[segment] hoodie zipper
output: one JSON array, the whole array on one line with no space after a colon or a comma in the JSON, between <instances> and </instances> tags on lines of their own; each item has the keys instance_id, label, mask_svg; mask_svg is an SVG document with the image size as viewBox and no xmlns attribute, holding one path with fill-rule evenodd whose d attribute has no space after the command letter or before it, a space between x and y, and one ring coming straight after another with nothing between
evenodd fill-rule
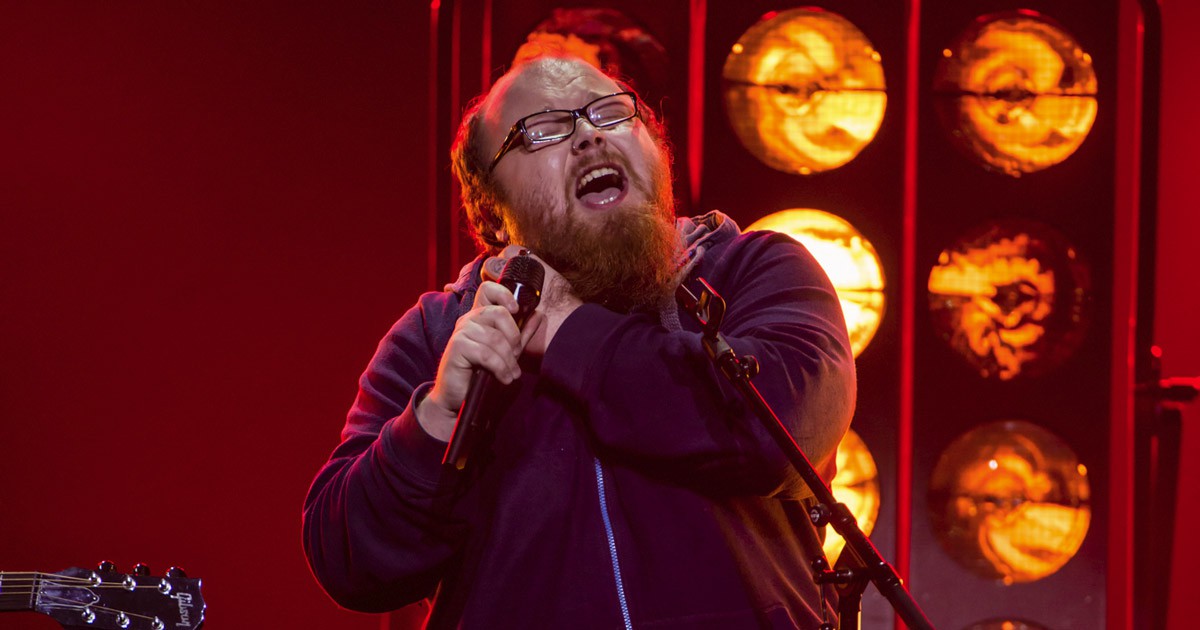
<instances>
[{"instance_id":1,"label":"hoodie zipper","mask_svg":"<svg viewBox=\"0 0 1200 630\"><path fill-rule=\"evenodd\" d=\"M608 547L615 577L615 585L625 629L632 630L632 625L622 579L615 538L607 506L603 468L599 459L594 457L594 466L597 484L601 512L606 534Z\"/></svg>"}]
</instances>

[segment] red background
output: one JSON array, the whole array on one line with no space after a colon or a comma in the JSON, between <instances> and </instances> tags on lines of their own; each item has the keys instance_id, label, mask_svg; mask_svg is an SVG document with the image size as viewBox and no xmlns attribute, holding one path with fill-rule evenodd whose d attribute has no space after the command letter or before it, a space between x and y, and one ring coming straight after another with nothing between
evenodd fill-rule
<instances>
[{"instance_id":1,"label":"red background","mask_svg":"<svg viewBox=\"0 0 1200 630\"><path fill-rule=\"evenodd\" d=\"M55 570L109 558L127 569L140 560L159 573L175 563L204 579L211 628L377 628L381 617L339 611L318 589L303 561L299 535L299 510L309 481L333 446L360 373L380 336L425 286L428 179L446 174L446 163L428 164L428 6L418 2L326 3L95 3L42 1L0 3L0 382L0 570ZM1165 348L1167 375L1200 375L1200 336L1192 332L1200 293L1200 193L1194 185L1200 144L1200 85L1193 70L1200 4L1166 0L1157 339ZM1176 628L1200 616L1188 565L1200 562L1191 534L1200 509L1190 500L1200 486L1200 407L1185 412L1181 497L1171 617ZM0 616L0 627L57 627L38 615Z\"/></svg>"}]
</instances>

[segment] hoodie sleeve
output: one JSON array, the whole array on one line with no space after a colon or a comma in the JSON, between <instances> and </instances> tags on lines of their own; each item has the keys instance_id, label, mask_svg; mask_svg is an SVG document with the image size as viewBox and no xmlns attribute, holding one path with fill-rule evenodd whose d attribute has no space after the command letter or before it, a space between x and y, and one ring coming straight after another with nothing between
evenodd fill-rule
<instances>
[{"instance_id":1,"label":"hoodie sleeve","mask_svg":"<svg viewBox=\"0 0 1200 630\"><path fill-rule=\"evenodd\" d=\"M781 449L708 358L699 332L666 330L655 318L643 315L621 315L591 304L579 308L560 327L543 361L542 375L584 412L584 420L603 457L615 457L646 472L711 493L799 498L809 494ZM721 332L738 356L755 355L762 369L753 382L827 482L834 473L836 446L850 423L856 392L854 363L837 294L820 267L804 247L784 235L758 231L740 236L730 244L712 249L698 272L726 299L727 309Z\"/></svg>"},{"instance_id":2,"label":"hoodie sleeve","mask_svg":"<svg viewBox=\"0 0 1200 630\"><path fill-rule=\"evenodd\" d=\"M388 611L429 596L440 578L443 566L456 550L458 535L454 521L443 509L435 509L440 463L446 444L425 433L413 411L433 383L439 359L457 315L458 304L452 293L426 295L391 328L360 380L360 391L349 413L340 443L314 480L304 503L302 532L305 552L313 574L332 599L346 608L368 612Z\"/></svg>"}]
</instances>

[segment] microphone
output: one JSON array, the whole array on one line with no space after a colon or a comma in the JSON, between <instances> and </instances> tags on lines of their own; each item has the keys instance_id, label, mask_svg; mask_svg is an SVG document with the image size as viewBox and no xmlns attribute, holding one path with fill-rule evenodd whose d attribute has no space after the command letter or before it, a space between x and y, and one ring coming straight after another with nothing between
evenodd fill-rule
<instances>
[{"instance_id":1,"label":"microphone","mask_svg":"<svg viewBox=\"0 0 1200 630\"><path fill-rule=\"evenodd\" d=\"M483 401L495 384L495 377L486 368L476 367L472 373L465 398L458 417L453 434L443 458L443 466L450 465L461 471L466 467L470 453L490 427L490 416L483 411ZM523 249L520 254L510 259L505 266L498 282L512 292L518 303L518 310L513 318L520 329L539 303L545 272L543 266Z\"/></svg>"}]
</instances>

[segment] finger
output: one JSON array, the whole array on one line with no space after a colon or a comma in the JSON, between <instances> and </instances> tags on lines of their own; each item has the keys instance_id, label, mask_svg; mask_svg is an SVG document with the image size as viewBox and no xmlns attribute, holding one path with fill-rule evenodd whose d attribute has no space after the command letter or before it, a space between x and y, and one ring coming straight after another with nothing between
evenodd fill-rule
<instances>
[{"instance_id":1,"label":"finger","mask_svg":"<svg viewBox=\"0 0 1200 630\"><path fill-rule=\"evenodd\" d=\"M460 355L473 367L480 367L488 371L505 384L511 383L520 376L520 369L515 356L511 353L499 348L482 343L472 339L465 338L460 349Z\"/></svg>"},{"instance_id":2,"label":"finger","mask_svg":"<svg viewBox=\"0 0 1200 630\"><path fill-rule=\"evenodd\" d=\"M518 310L518 305L516 300L511 291L501 285L494 282L487 281L481 284L476 293L474 305L476 307L492 305L499 305L505 308L510 313L516 313Z\"/></svg>"},{"instance_id":3,"label":"finger","mask_svg":"<svg viewBox=\"0 0 1200 630\"><path fill-rule=\"evenodd\" d=\"M500 278L507 263L511 259L519 255L528 254L529 250L519 245L508 245L496 255L486 258L481 268L481 279L485 281L497 282Z\"/></svg>"},{"instance_id":4,"label":"finger","mask_svg":"<svg viewBox=\"0 0 1200 630\"><path fill-rule=\"evenodd\" d=\"M529 250L521 245L512 244L505 247L500 253L501 256L507 260L520 255L529 253Z\"/></svg>"},{"instance_id":5,"label":"finger","mask_svg":"<svg viewBox=\"0 0 1200 630\"><path fill-rule=\"evenodd\" d=\"M446 356L454 370L468 370L478 367L485 367L501 373L512 372L516 366L517 356L516 343L508 340L498 331L489 327L471 324L464 327L453 335L446 349ZM498 365L497 358L502 362Z\"/></svg>"},{"instance_id":6,"label":"finger","mask_svg":"<svg viewBox=\"0 0 1200 630\"><path fill-rule=\"evenodd\" d=\"M506 259L498 255L487 258L484 262L481 269L481 279L484 281L498 282L505 266L508 263Z\"/></svg>"},{"instance_id":7,"label":"finger","mask_svg":"<svg viewBox=\"0 0 1200 630\"><path fill-rule=\"evenodd\" d=\"M503 311L495 311L500 307L489 307L489 312L481 312L478 316L465 323L460 334L476 342L514 355L519 353L520 347L521 334L509 314Z\"/></svg>"},{"instance_id":8,"label":"finger","mask_svg":"<svg viewBox=\"0 0 1200 630\"><path fill-rule=\"evenodd\" d=\"M504 307L500 305L492 305L473 310L460 320L464 326L476 325L499 331L509 343L516 344L520 338L520 331L512 314Z\"/></svg>"}]
</instances>

